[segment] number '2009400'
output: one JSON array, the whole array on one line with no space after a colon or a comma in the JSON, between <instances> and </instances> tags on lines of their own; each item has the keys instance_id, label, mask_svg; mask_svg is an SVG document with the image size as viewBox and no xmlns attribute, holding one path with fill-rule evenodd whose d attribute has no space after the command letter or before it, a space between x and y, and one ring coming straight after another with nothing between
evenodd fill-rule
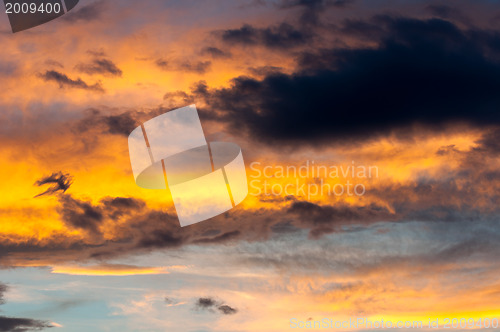
<instances>
[{"instance_id":1,"label":"number '2009400'","mask_svg":"<svg viewBox=\"0 0 500 332\"><path fill-rule=\"evenodd\" d=\"M53 3L44 3L38 4L33 2L31 3L6 3L6 14L25 14L32 13L30 14L41 13L55 13L57 14L61 12L61 4L59 3L51 4Z\"/></svg>"}]
</instances>

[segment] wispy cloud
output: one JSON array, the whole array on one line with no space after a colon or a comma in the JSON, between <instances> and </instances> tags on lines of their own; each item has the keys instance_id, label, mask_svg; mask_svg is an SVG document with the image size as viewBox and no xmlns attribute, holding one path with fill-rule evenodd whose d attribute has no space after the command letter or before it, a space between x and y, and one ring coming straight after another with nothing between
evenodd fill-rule
<instances>
[{"instance_id":1,"label":"wispy cloud","mask_svg":"<svg viewBox=\"0 0 500 332\"><path fill-rule=\"evenodd\" d=\"M67 87L99 92L103 93L105 91L100 82L91 85L82 80L81 78L73 79L69 77L65 74L54 70L49 70L39 76L46 81L52 81L58 83L60 88L64 88Z\"/></svg>"}]
</instances>

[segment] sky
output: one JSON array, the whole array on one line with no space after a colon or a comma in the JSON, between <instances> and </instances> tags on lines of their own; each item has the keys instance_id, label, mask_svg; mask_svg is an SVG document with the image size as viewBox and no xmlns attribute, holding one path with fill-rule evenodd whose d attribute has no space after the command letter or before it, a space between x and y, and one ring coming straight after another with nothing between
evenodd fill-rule
<instances>
[{"instance_id":1,"label":"sky","mask_svg":"<svg viewBox=\"0 0 500 332\"><path fill-rule=\"evenodd\" d=\"M287 331L316 322L356 320L414 322L438 321L437 329L445 329L446 319L472 319L473 324L459 329L494 330L480 323L500 317L500 224L500 3L495 0L462 1L384 0L183 0L82 0L71 12L46 24L13 34L6 14L0 14L0 240L0 331L253 331ZM250 191L245 201L220 216L181 228L169 190L141 189L134 181L129 156L127 135L144 122L166 112L195 103L208 141L232 142L241 146ZM369 331L377 329L363 325L334 328L343 331Z\"/></svg>"}]
</instances>

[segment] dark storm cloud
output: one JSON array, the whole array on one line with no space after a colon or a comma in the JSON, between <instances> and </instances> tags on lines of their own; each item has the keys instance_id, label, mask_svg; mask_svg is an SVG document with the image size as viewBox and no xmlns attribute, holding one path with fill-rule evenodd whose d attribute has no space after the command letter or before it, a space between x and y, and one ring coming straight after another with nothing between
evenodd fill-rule
<instances>
[{"instance_id":1,"label":"dark storm cloud","mask_svg":"<svg viewBox=\"0 0 500 332\"><path fill-rule=\"evenodd\" d=\"M68 22L75 23L79 21L93 21L99 19L105 10L107 6L106 1L102 0L98 0L87 5L83 6L76 10L70 12L64 16L62 18Z\"/></svg>"},{"instance_id":2,"label":"dark storm cloud","mask_svg":"<svg viewBox=\"0 0 500 332\"><path fill-rule=\"evenodd\" d=\"M258 28L247 24L237 29L229 29L221 32L221 37L223 41L230 44L251 45L262 45L270 48L287 49L302 45L303 45L309 41L311 37L307 31L299 29L288 23L282 23L275 26L264 28Z\"/></svg>"},{"instance_id":3,"label":"dark storm cloud","mask_svg":"<svg viewBox=\"0 0 500 332\"><path fill-rule=\"evenodd\" d=\"M179 71L192 72L200 74L204 74L210 69L211 65L211 61L198 61L192 62L188 60L176 61L177 60L172 61L168 61L162 58L159 59L154 62L160 69L167 71Z\"/></svg>"},{"instance_id":4,"label":"dark storm cloud","mask_svg":"<svg viewBox=\"0 0 500 332\"><path fill-rule=\"evenodd\" d=\"M49 184L53 185L46 190L46 191L35 196L35 197L39 197L47 194L50 195L60 191L64 193L71 186L72 182L72 178L69 174L65 174L61 172L53 173L49 176L43 178L35 182L35 185L41 186Z\"/></svg>"},{"instance_id":5,"label":"dark storm cloud","mask_svg":"<svg viewBox=\"0 0 500 332\"><path fill-rule=\"evenodd\" d=\"M121 69L117 67L115 63L110 60L103 58L97 58L99 59L94 59L89 63L83 64L85 63L78 64L75 68L81 72L86 73L91 75L96 74L101 74L111 76L116 76L121 77L123 73Z\"/></svg>"},{"instance_id":6,"label":"dark storm cloud","mask_svg":"<svg viewBox=\"0 0 500 332\"><path fill-rule=\"evenodd\" d=\"M54 327L47 322L38 320L26 318L16 318L10 317L0 316L0 332L20 332L41 330L52 327ZM8 288L5 284L0 283L0 305L5 303L3 296Z\"/></svg>"},{"instance_id":7,"label":"dark storm cloud","mask_svg":"<svg viewBox=\"0 0 500 332\"><path fill-rule=\"evenodd\" d=\"M231 58L232 56L230 52L224 51L216 47L206 47L202 49L201 54L210 56L215 59L224 59Z\"/></svg>"},{"instance_id":8,"label":"dark storm cloud","mask_svg":"<svg viewBox=\"0 0 500 332\"><path fill-rule=\"evenodd\" d=\"M319 142L334 139L344 140L390 134L394 129L408 128L417 123L426 125L430 129L441 129L445 124L462 122L477 126L500 124L500 113L497 108L500 103L500 63L492 58L500 55L497 43L500 35L496 32L480 31L462 31L453 24L439 19L423 20L393 17L377 17L383 24L383 36L377 48L342 49L334 48L302 53L297 71L293 74L270 74L261 80L245 77L234 78L231 88L211 89L201 83L192 91L197 97L205 99L208 109L200 109L207 119L216 115L211 109L221 112L218 120L229 124L235 133L245 132L259 140L271 142L315 144ZM253 30L249 28L232 35L241 40L251 41L254 35Z\"/></svg>"},{"instance_id":9,"label":"dark storm cloud","mask_svg":"<svg viewBox=\"0 0 500 332\"><path fill-rule=\"evenodd\" d=\"M69 78L66 74L53 70L49 70L39 76L46 81L53 81L59 84L60 88L64 88L66 87L71 88L75 88L93 91L100 92L105 92L102 86L99 82L92 85L88 84L80 78L74 79Z\"/></svg>"},{"instance_id":10,"label":"dark storm cloud","mask_svg":"<svg viewBox=\"0 0 500 332\"><path fill-rule=\"evenodd\" d=\"M237 309L233 308L228 305L209 297L202 297L197 300L195 304L195 308L205 310L212 312L215 312L214 309L217 309L221 314L228 315L236 314L238 311Z\"/></svg>"}]
</instances>

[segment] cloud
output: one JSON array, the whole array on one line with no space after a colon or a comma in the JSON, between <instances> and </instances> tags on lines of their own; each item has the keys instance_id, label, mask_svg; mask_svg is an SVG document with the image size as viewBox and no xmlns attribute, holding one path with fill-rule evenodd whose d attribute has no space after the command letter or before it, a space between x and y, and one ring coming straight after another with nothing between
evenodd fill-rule
<instances>
[{"instance_id":1,"label":"cloud","mask_svg":"<svg viewBox=\"0 0 500 332\"><path fill-rule=\"evenodd\" d=\"M217 308L221 313L223 313L225 315L230 315L235 314L239 311L238 310L227 305L222 305Z\"/></svg>"},{"instance_id":2,"label":"cloud","mask_svg":"<svg viewBox=\"0 0 500 332\"><path fill-rule=\"evenodd\" d=\"M64 193L71 186L72 182L72 178L69 174L60 172L56 173L53 173L49 176L43 178L35 182L35 185L42 186L48 184L54 184L44 192L37 195L34 197L39 197L45 195L51 195L55 193L60 191Z\"/></svg>"},{"instance_id":3,"label":"cloud","mask_svg":"<svg viewBox=\"0 0 500 332\"><path fill-rule=\"evenodd\" d=\"M215 59L224 59L231 58L232 56L230 52L224 51L216 47L206 47L202 49L201 54L210 56Z\"/></svg>"},{"instance_id":4,"label":"cloud","mask_svg":"<svg viewBox=\"0 0 500 332\"><path fill-rule=\"evenodd\" d=\"M105 92L101 84L97 83L90 85L85 82L80 78L74 79L69 78L66 74L53 70L49 70L39 76L46 81L53 81L59 84L60 88L66 88L64 87L82 89L92 91L101 92Z\"/></svg>"},{"instance_id":5,"label":"cloud","mask_svg":"<svg viewBox=\"0 0 500 332\"><path fill-rule=\"evenodd\" d=\"M230 44L251 45L262 45L266 47L280 49L287 49L302 45L309 41L311 37L308 32L294 27L293 25L284 22L275 26L264 28L257 28L251 25L246 24L237 29L230 29L220 32L219 33L223 41Z\"/></svg>"},{"instance_id":6,"label":"cloud","mask_svg":"<svg viewBox=\"0 0 500 332\"><path fill-rule=\"evenodd\" d=\"M7 285L0 283L0 304L4 304L5 302L4 298L4 294L7 290L8 289Z\"/></svg>"},{"instance_id":7,"label":"cloud","mask_svg":"<svg viewBox=\"0 0 500 332\"><path fill-rule=\"evenodd\" d=\"M57 61L52 59L49 59L44 62L46 65L60 68L64 68L64 65Z\"/></svg>"},{"instance_id":8,"label":"cloud","mask_svg":"<svg viewBox=\"0 0 500 332\"><path fill-rule=\"evenodd\" d=\"M112 113L105 109L103 110L93 108L86 111L86 113L83 118L78 121L74 126L76 131L83 134L83 133L96 130L110 134L121 135L127 137L140 123L139 121L147 116L147 114L143 114L139 112L134 112L129 110L123 111L120 113Z\"/></svg>"},{"instance_id":9,"label":"cloud","mask_svg":"<svg viewBox=\"0 0 500 332\"><path fill-rule=\"evenodd\" d=\"M471 126L491 126L500 124L500 113L495 111L500 98L497 92L500 87L500 62L494 60L500 53L494 41L500 38L500 34L486 31L463 31L450 22L437 19L425 20L386 17L377 18L384 28L379 47L341 49L337 48L328 48L302 52L296 72L292 74L271 73L260 80L243 76L234 79L230 87L211 89L202 82L193 89L193 95L204 100L208 107L200 109L207 119L211 118L228 124L235 134L245 133L257 140L274 144L307 144L312 145L322 142L342 141L371 138L391 134L396 130L406 132L415 124L426 125L428 130L440 130L448 124L465 123ZM228 33L228 38L235 38L248 43L255 39L255 29L248 27L235 33Z\"/></svg>"},{"instance_id":10,"label":"cloud","mask_svg":"<svg viewBox=\"0 0 500 332\"><path fill-rule=\"evenodd\" d=\"M63 220L67 226L73 229L79 229L88 231L94 235L99 235L100 233L99 228L104 218L102 211L98 206L94 206L89 202L82 201L75 199L69 195L64 195L60 197L61 206L59 211Z\"/></svg>"},{"instance_id":11,"label":"cloud","mask_svg":"<svg viewBox=\"0 0 500 332\"><path fill-rule=\"evenodd\" d=\"M283 68L282 67L272 66L262 66L260 67L252 67L248 68L249 72L254 75L259 77L266 76L274 74L278 74L282 72Z\"/></svg>"},{"instance_id":12,"label":"cloud","mask_svg":"<svg viewBox=\"0 0 500 332\"><path fill-rule=\"evenodd\" d=\"M478 145L475 150L478 151L486 152L490 155L494 156L498 156L500 153L500 128L496 128L483 134L483 136L477 141Z\"/></svg>"},{"instance_id":13,"label":"cloud","mask_svg":"<svg viewBox=\"0 0 500 332\"><path fill-rule=\"evenodd\" d=\"M236 238L240 237L241 233L241 232L236 230L236 231L227 232L223 234L210 238L201 238L194 241L194 243L220 243L229 241Z\"/></svg>"},{"instance_id":14,"label":"cloud","mask_svg":"<svg viewBox=\"0 0 500 332\"><path fill-rule=\"evenodd\" d=\"M35 331L53 327L50 323L38 320L26 318L18 318L6 317L0 316L0 331L11 332L18 332Z\"/></svg>"},{"instance_id":15,"label":"cloud","mask_svg":"<svg viewBox=\"0 0 500 332\"><path fill-rule=\"evenodd\" d=\"M196 306L200 308L210 308L216 305L216 301L211 298L199 298L197 302L196 301Z\"/></svg>"},{"instance_id":16,"label":"cloud","mask_svg":"<svg viewBox=\"0 0 500 332\"><path fill-rule=\"evenodd\" d=\"M186 243L188 238L188 231L181 229L178 225L177 217L169 214L162 213L155 211L153 211L143 219L148 222L149 227L139 223L134 226L137 232L135 235L137 239L135 246L136 249L142 249L165 248L178 247Z\"/></svg>"},{"instance_id":17,"label":"cloud","mask_svg":"<svg viewBox=\"0 0 500 332\"><path fill-rule=\"evenodd\" d=\"M16 318L10 317L0 316L0 332L22 332L40 330L53 327L52 325L44 321L26 318ZM7 291L8 287L4 284L0 283L0 304L4 304L5 302L3 298L4 293Z\"/></svg>"},{"instance_id":18,"label":"cloud","mask_svg":"<svg viewBox=\"0 0 500 332\"><path fill-rule=\"evenodd\" d=\"M121 218L142 210L145 206L144 202L134 198L118 197L105 197L100 200L99 204L94 205L90 202L74 198L72 195L64 194L72 183L72 175L59 172L43 178L34 183L38 186L53 183L55 184L44 192L34 197L39 197L43 195L52 195L61 192L62 194L58 196L59 201L61 205L58 209L62 219L69 228L85 230L94 235L100 235L100 226L107 220L115 222Z\"/></svg>"},{"instance_id":19,"label":"cloud","mask_svg":"<svg viewBox=\"0 0 500 332\"><path fill-rule=\"evenodd\" d=\"M140 212L145 208L145 203L134 198L118 197L106 197L100 200L98 204L94 205L91 202L77 199L68 194L59 196L59 201L61 205L58 210L62 219L69 228L74 229L78 229L86 231L92 236L92 241L101 241L102 231L99 229L104 225L117 222L120 218L128 217L127 218Z\"/></svg>"},{"instance_id":20,"label":"cloud","mask_svg":"<svg viewBox=\"0 0 500 332\"><path fill-rule=\"evenodd\" d=\"M215 312L214 311L213 309L217 309L221 314L228 315L236 314L238 311L237 309L233 308L228 305L214 299L210 297L201 297L203 298L199 298L195 304L195 307L198 309L206 310L211 312Z\"/></svg>"},{"instance_id":21,"label":"cloud","mask_svg":"<svg viewBox=\"0 0 500 332\"><path fill-rule=\"evenodd\" d=\"M154 62L160 69L167 71L178 71L191 72L201 74L205 73L210 69L211 65L211 61L200 61L192 62L188 60L184 60L180 61L181 60L168 61L162 58L159 59Z\"/></svg>"},{"instance_id":22,"label":"cloud","mask_svg":"<svg viewBox=\"0 0 500 332\"><path fill-rule=\"evenodd\" d=\"M116 76L121 77L123 73L121 69L116 66L112 61L104 58L96 58L98 59L93 59L91 63L86 63L88 64L80 63L75 68L81 72L86 73L91 75L96 74L101 74L109 76Z\"/></svg>"},{"instance_id":23,"label":"cloud","mask_svg":"<svg viewBox=\"0 0 500 332\"><path fill-rule=\"evenodd\" d=\"M333 206L327 205L320 205L305 201L297 201L291 205L287 212L298 217L294 224L301 227L306 227L311 229L310 234L313 237L317 237L327 233L331 233L335 231L341 231L340 227L345 225L354 224L365 224L380 221L388 221L397 219L397 215L393 214L386 208L374 205L364 206L350 206L341 204L337 204Z\"/></svg>"},{"instance_id":24,"label":"cloud","mask_svg":"<svg viewBox=\"0 0 500 332\"><path fill-rule=\"evenodd\" d=\"M111 115L103 117L104 122L108 127L108 132L111 134L120 134L126 136L130 135L130 134L138 125L136 120L131 117L130 113L124 113L119 115Z\"/></svg>"}]
</instances>

